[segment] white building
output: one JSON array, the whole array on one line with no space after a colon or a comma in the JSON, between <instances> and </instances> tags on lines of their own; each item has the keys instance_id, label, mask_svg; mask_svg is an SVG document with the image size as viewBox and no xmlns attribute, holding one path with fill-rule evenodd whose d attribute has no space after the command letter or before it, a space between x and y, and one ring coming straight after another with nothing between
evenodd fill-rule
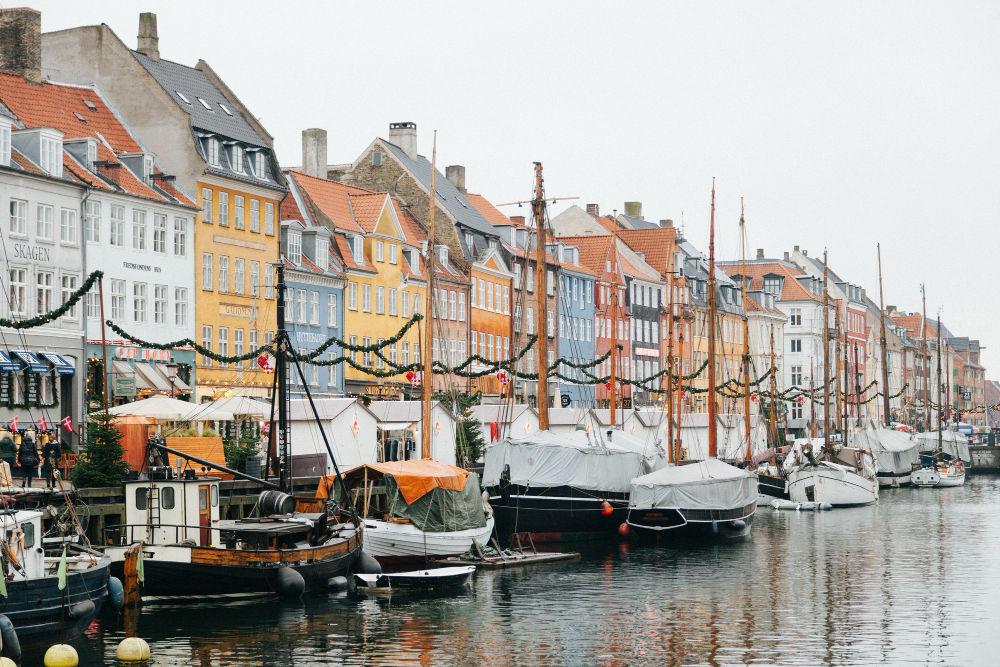
<instances>
[{"instance_id":1,"label":"white building","mask_svg":"<svg viewBox=\"0 0 1000 667\"><path fill-rule=\"evenodd\" d=\"M380 461L378 420L374 414L366 408L361 400L352 398L334 399L315 399L316 410L319 414L319 425L307 399L294 399L290 400L289 423L293 475L299 472L308 472L319 465L326 465L326 472L317 474L333 474L334 469L323 439L325 433L341 472L363 464L368 464Z\"/></svg>"}]
</instances>

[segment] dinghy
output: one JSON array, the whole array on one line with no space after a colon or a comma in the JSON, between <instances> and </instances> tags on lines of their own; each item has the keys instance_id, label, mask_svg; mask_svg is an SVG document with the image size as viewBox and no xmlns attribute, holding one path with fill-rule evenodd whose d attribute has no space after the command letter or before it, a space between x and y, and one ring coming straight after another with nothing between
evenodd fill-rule
<instances>
[{"instance_id":1,"label":"dinghy","mask_svg":"<svg viewBox=\"0 0 1000 667\"><path fill-rule=\"evenodd\" d=\"M358 588L368 591L381 590L389 591L396 590L432 590L465 586L469 584L476 569L476 566L455 566L385 574L355 574L354 579Z\"/></svg>"}]
</instances>

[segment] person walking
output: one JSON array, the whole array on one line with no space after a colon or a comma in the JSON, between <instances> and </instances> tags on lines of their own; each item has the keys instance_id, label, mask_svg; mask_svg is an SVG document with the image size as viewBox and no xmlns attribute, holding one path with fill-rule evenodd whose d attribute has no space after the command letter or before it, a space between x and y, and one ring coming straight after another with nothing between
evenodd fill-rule
<instances>
[{"instance_id":1,"label":"person walking","mask_svg":"<svg viewBox=\"0 0 1000 667\"><path fill-rule=\"evenodd\" d=\"M16 463L17 451L17 447L13 439L10 436L6 435L0 439L0 459L8 465L7 475L9 483L13 477L13 473Z\"/></svg>"},{"instance_id":2,"label":"person walking","mask_svg":"<svg viewBox=\"0 0 1000 667\"><path fill-rule=\"evenodd\" d=\"M36 475L39 458L38 450L33 437L25 434L18 452L18 461L22 469L23 481L23 486L26 488L30 487L32 478Z\"/></svg>"},{"instance_id":3,"label":"person walking","mask_svg":"<svg viewBox=\"0 0 1000 667\"><path fill-rule=\"evenodd\" d=\"M63 448L55 437L50 437L42 449L43 466L42 471L46 475L48 487L54 487L55 480L53 475L58 468L59 460L62 454Z\"/></svg>"}]
</instances>

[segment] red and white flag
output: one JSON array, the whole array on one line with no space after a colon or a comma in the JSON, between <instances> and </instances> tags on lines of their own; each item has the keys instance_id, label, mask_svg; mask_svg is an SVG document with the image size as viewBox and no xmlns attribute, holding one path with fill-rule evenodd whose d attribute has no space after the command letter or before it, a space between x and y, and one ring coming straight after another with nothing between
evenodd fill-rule
<instances>
[{"instance_id":1,"label":"red and white flag","mask_svg":"<svg viewBox=\"0 0 1000 667\"><path fill-rule=\"evenodd\" d=\"M68 432L72 432L72 421L70 416L67 416L61 420L62 425Z\"/></svg>"},{"instance_id":2,"label":"red and white flag","mask_svg":"<svg viewBox=\"0 0 1000 667\"><path fill-rule=\"evenodd\" d=\"M10 423L10 427L12 431L17 431L18 425L18 418L16 415L11 418Z\"/></svg>"},{"instance_id":3,"label":"red and white flag","mask_svg":"<svg viewBox=\"0 0 1000 667\"><path fill-rule=\"evenodd\" d=\"M48 424L46 418L43 416L36 420L40 431L44 431L48 429Z\"/></svg>"},{"instance_id":4,"label":"red and white flag","mask_svg":"<svg viewBox=\"0 0 1000 667\"><path fill-rule=\"evenodd\" d=\"M274 371L274 359L271 355L265 354L261 354L257 359L258 366L266 372L269 373Z\"/></svg>"}]
</instances>

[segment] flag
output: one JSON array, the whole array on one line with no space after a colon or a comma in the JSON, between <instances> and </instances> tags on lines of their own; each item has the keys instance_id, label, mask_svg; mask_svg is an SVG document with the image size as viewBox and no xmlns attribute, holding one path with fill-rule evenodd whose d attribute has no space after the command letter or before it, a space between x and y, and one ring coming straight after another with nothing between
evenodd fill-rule
<instances>
[{"instance_id":1,"label":"flag","mask_svg":"<svg viewBox=\"0 0 1000 667\"><path fill-rule=\"evenodd\" d=\"M72 432L73 428L72 427L72 421L70 416L67 416L60 421L64 427L68 432Z\"/></svg>"},{"instance_id":2,"label":"flag","mask_svg":"<svg viewBox=\"0 0 1000 667\"><path fill-rule=\"evenodd\" d=\"M64 542L64 546L57 572L58 580L58 590L65 590L67 582L67 546Z\"/></svg>"},{"instance_id":3,"label":"flag","mask_svg":"<svg viewBox=\"0 0 1000 667\"><path fill-rule=\"evenodd\" d=\"M144 563L143 556L142 543L140 543L138 550L136 572L138 581L141 583L144 583Z\"/></svg>"},{"instance_id":4,"label":"flag","mask_svg":"<svg viewBox=\"0 0 1000 667\"><path fill-rule=\"evenodd\" d=\"M261 354L257 359L257 363L259 367L268 373L273 372L274 368L274 363L273 359L270 355L266 354Z\"/></svg>"},{"instance_id":5,"label":"flag","mask_svg":"<svg viewBox=\"0 0 1000 667\"><path fill-rule=\"evenodd\" d=\"M46 419L44 415L37 420L39 430L44 431L48 429L48 424Z\"/></svg>"},{"instance_id":6,"label":"flag","mask_svg":"<svg viewBox=\"0 0 1000 667\"><path fill-rule=\"evenodd\" d=\"M17 431L18 423L18 418L16 415L11 418L10 423L10 427L12 431Z\"/></svg>"}]
</instances>

